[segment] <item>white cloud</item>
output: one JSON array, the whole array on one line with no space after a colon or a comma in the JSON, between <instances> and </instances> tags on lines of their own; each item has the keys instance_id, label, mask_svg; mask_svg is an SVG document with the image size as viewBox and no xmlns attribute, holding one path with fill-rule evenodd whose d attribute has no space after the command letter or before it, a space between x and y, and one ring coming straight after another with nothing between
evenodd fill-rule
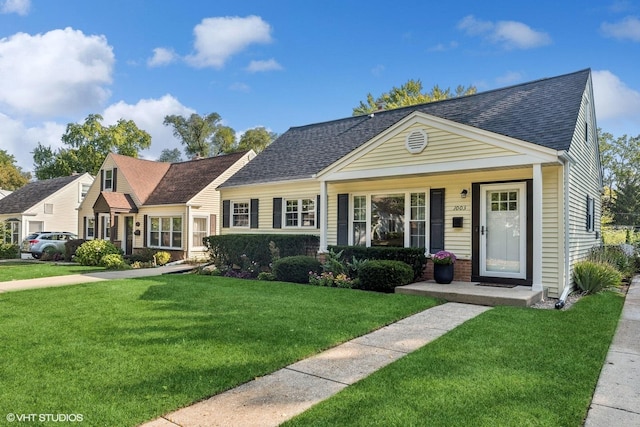
<instances>
[{"instance_id":1,"label":"white cloud","mask_svg":"<svg viewBox=\"0 0 640 427\"><path fill-rule=\"evenodd\" d=\"M0 13L7 14L11 13L15 13L23 16L27 15L30 9L31 4L31 0L5 0L0 2Z\"/></svg>"},{"instance_id":2,"label":"white cloud","mask_svg":"<svg viewBox=\"0 0 640 427\"><path fill-rule=\"evenodd\" d=\"M618 77L608 70L600 70L598 71L593 71L593 81L596 115L599 127L606 131L620 136L624 133L631 135L635 135L640 132L640 92L629 87Z\"/></svg>"},{"instance_id":3,"label":"white cloud","mask_svg":"<svg viewBox=\"0 0 640 427\"><path fill-rule=\"evenodd\" d=\"M111 95L106 86L111 83L114 60L112 49L103 36L86 36L81 31L67 28L33 36L25 33L18 33L8 38L0 38L0 105L4 105L9 109L20 114L42 116L61 116L101 106Z\"/></svg>"},{"instance_id":4,"label":"white cloud","mask_svg":"<svg viewBox=\"0 0 640 427\"><path fill-rule=\"evenodd\" d=\"M167 65L176 61L179 57L172 49L164 48L161 47L153 49L153 56L147 60L147 65L150 67L156 67L160 66Z\"/></svg>"},{"instance_id":5,"label":"white cloud","mask_svg":"<svg viewBox=\"0 0 640 427\"><path fill-rule=\"evenodd\" d=\"M481 36L486 40L492 43L501 45L505 49L530 49L550 44L552 41L550 36L546 33L534 30L527 25L523 23L515 21L501 21L495 22L478 20L472 15L468 15L458 23L457 28L465 32L471 36Z\"/></svg>"},{"instance_id":6,"label":"white cloud","mask_svg":"<svg viewBox=\"0 0 640 427\"><path fill-rule=\"evenodd\" d=\"M244 83L240 82L236 82L232 84L229 87L230 90L240 92L249 93L251 90L250 86Z\"/></svg>"},{"instance_id":7,"label":"white cloud","mask_svg":"<svg viewBox=\"0 0 640 427\"><path fill-rule=\"evenodd\" d=\"M19 121L0 113L0 133L2 136L2 149L13 155L16 160L16 164L21 167L24 171L33 171L33 151L37 146L39 142L45 146L49 146L55 150L62 146L61 137L67 126L52 122L45 122L35 127L30 127Z\"/></svg>"},{"instance_id":8,"label":"white cloud","mask_svg":"<svg viewBox=\"0 0 640 427\"><path fill-rule=\"evenodd\" d=\"M121 101L106 108L103 114L105 126L115 124L119 119L132 120L136 123L137 127L147 132L151 135L152 139L151 147L140 153L140 157L152 160L158 159L163 149L171 149L178 148L182 151L183 146L179 140L174 137L170 126L163 125L164 117L168 115L180 115L188 117L197 111L183 105L174 97L168 94L158 99L143 99L132 105Z\"/></svg>"},{"instance_id":9,"label":"white cloud","mask_svg":"<svg viewBox=\"0 0 640 427\"><path fill-rule=\"evenodd\" d=\"M628 39L635 42L640 42L640 18L629 16L616 23L611 23L605 22L601 24L601 31L605 36L620 39Z\"/></svg>"},{"instance_id":10,"label":"white cloud","mask_svg":"<svg viewBox=\"0 0 640 427\"><path fill-rule=\"evenodd\" d=\"M432 52L443 52L447 51L452 50L458 47L458 43L455 41L451 41L447 43L439 43L429 48L428 50Z\"/></svg>"},{"instance_id":11,"label":"white cloud","mask_svg":"<svg viewBox=\"0 0 640 427\"><path fill-rule=\"evenodd\" d=\"M270 59L268 60L252 60L248 66L246 71L253 72L260 72L281 70L284 68L274 59Z\"/></svg>"},{"instance_id":12,"label":"white cloud","mask_svg":"<svg viewBox=\"0 0 640 427\"><path fill-rule=\"evenodd\" d=\"M257 16L249 16L245 18L239 17L224 17L206 18L194 28L195 41L194 42L195 54L186 58L188 63L198 68L211 67L220 69L230 57L242 51L253 43L266 44L272 42L271 31L271 26L261 18Z\"/></svg>"}]
</instances>

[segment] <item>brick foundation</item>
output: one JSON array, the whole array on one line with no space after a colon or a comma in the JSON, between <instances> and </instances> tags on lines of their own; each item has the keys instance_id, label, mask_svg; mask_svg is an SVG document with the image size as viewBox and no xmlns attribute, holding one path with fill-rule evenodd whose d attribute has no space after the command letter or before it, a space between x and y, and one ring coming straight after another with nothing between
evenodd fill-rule
<instances>
[{"instance_id":1,"label":"brick foundation","mask_svg":"<svg viewBox=\"0 0 640 427\"><path fill-rule=\"evenodd\" d=\"M454 266L454 281L471 282L471 260L457 260ZM422 280L433 280L433 271L434 265L432 261L428 260L422 275Z\"/></svg>"}]
</instances>

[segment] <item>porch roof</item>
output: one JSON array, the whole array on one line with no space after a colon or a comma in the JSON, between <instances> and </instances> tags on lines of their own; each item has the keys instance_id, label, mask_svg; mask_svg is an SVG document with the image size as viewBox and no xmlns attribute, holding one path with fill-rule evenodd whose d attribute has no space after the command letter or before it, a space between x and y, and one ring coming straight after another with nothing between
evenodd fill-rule
<instances>
[{"instance_id":1,"label":"porch roof","mask_svg":"<svg viewBox=\"0 0 640 427\"><path fill-rule=\"evenodd\" d=\"M95 213L108 213L112 212L131 213L137 213L138 209L130 195L116 192L106 192L102 191L98 197L93 207Z\"/></svg>"}]
</instances>

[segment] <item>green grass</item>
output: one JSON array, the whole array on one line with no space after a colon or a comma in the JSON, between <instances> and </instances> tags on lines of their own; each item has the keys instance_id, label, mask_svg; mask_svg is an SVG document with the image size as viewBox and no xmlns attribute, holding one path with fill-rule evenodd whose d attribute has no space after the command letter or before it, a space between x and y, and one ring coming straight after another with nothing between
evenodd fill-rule
<instances>
[{"instance_id":1,"label":"green grass","mask_svg":"<svg viewBox=\"0 0 640 427\"><path fill-rule=\"evenodd\" d=\"M567 311L543 310L502 307L495 308L469 321L428 345L366 378L288 422L286 426L461 426L581 426L587 411L622 308L623 298L618 294L607 292L584 298Z\"/></svg>"},{"instance_id":2,"label":"green grass","mask_svg":"<svg viewBox=\"0 0 640 427\"><path fill-rule=\"evenodd\" d=\"M5 281L19 280L58 276L77 274L99 271L104 271L102 267L73 265L65 264L58 264L53 262L33 261L10 261L0 263L0 282Z\"/></svg>"},{"instance_id":3,"label":"green grass","mask_svg":"<svg viewBox=\"0 0 640 427\"><path fill-rule=\"evenodd\" d=\"M0 413L37 414L82 414L86 426L118 426L135 425L274 371L298 360L436 304L435 300L404 295L382 294L352 290L194 275L171 275L151 278L113 281L0 294L0 361Z\"/></svg>"}]
</instances>

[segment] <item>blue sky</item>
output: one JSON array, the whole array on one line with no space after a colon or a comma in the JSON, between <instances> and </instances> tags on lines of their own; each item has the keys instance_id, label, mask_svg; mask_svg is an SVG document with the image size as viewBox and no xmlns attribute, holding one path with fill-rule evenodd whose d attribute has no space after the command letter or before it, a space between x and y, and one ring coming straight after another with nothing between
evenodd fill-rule
<instances>
[{"instance_id":1,"label":"blue sky","mask_svg":"<svg viewBox=\"0 0 640 427\"><path fill-rule=\"evenodd\" d=\"M151 148L142 152L141 157L154 160L164 148L183 148L162 122L165 115L217 112L238 134L260 125L280 134L292 127L350 116L353 108L370 93L376 96L411 79L421 79L425 89L475 85L479 92L589 68L593 69L597 126L615 136L640 135L640 1L456 1L282 1L56 0L0 0L0 147L15 156L23 170L32 170L32 153L38 142L57 148L68 122L82 122L88 114L101 113L107 126L121 118L130 119L153 136Z\"/></svg>"}]
</instances>

